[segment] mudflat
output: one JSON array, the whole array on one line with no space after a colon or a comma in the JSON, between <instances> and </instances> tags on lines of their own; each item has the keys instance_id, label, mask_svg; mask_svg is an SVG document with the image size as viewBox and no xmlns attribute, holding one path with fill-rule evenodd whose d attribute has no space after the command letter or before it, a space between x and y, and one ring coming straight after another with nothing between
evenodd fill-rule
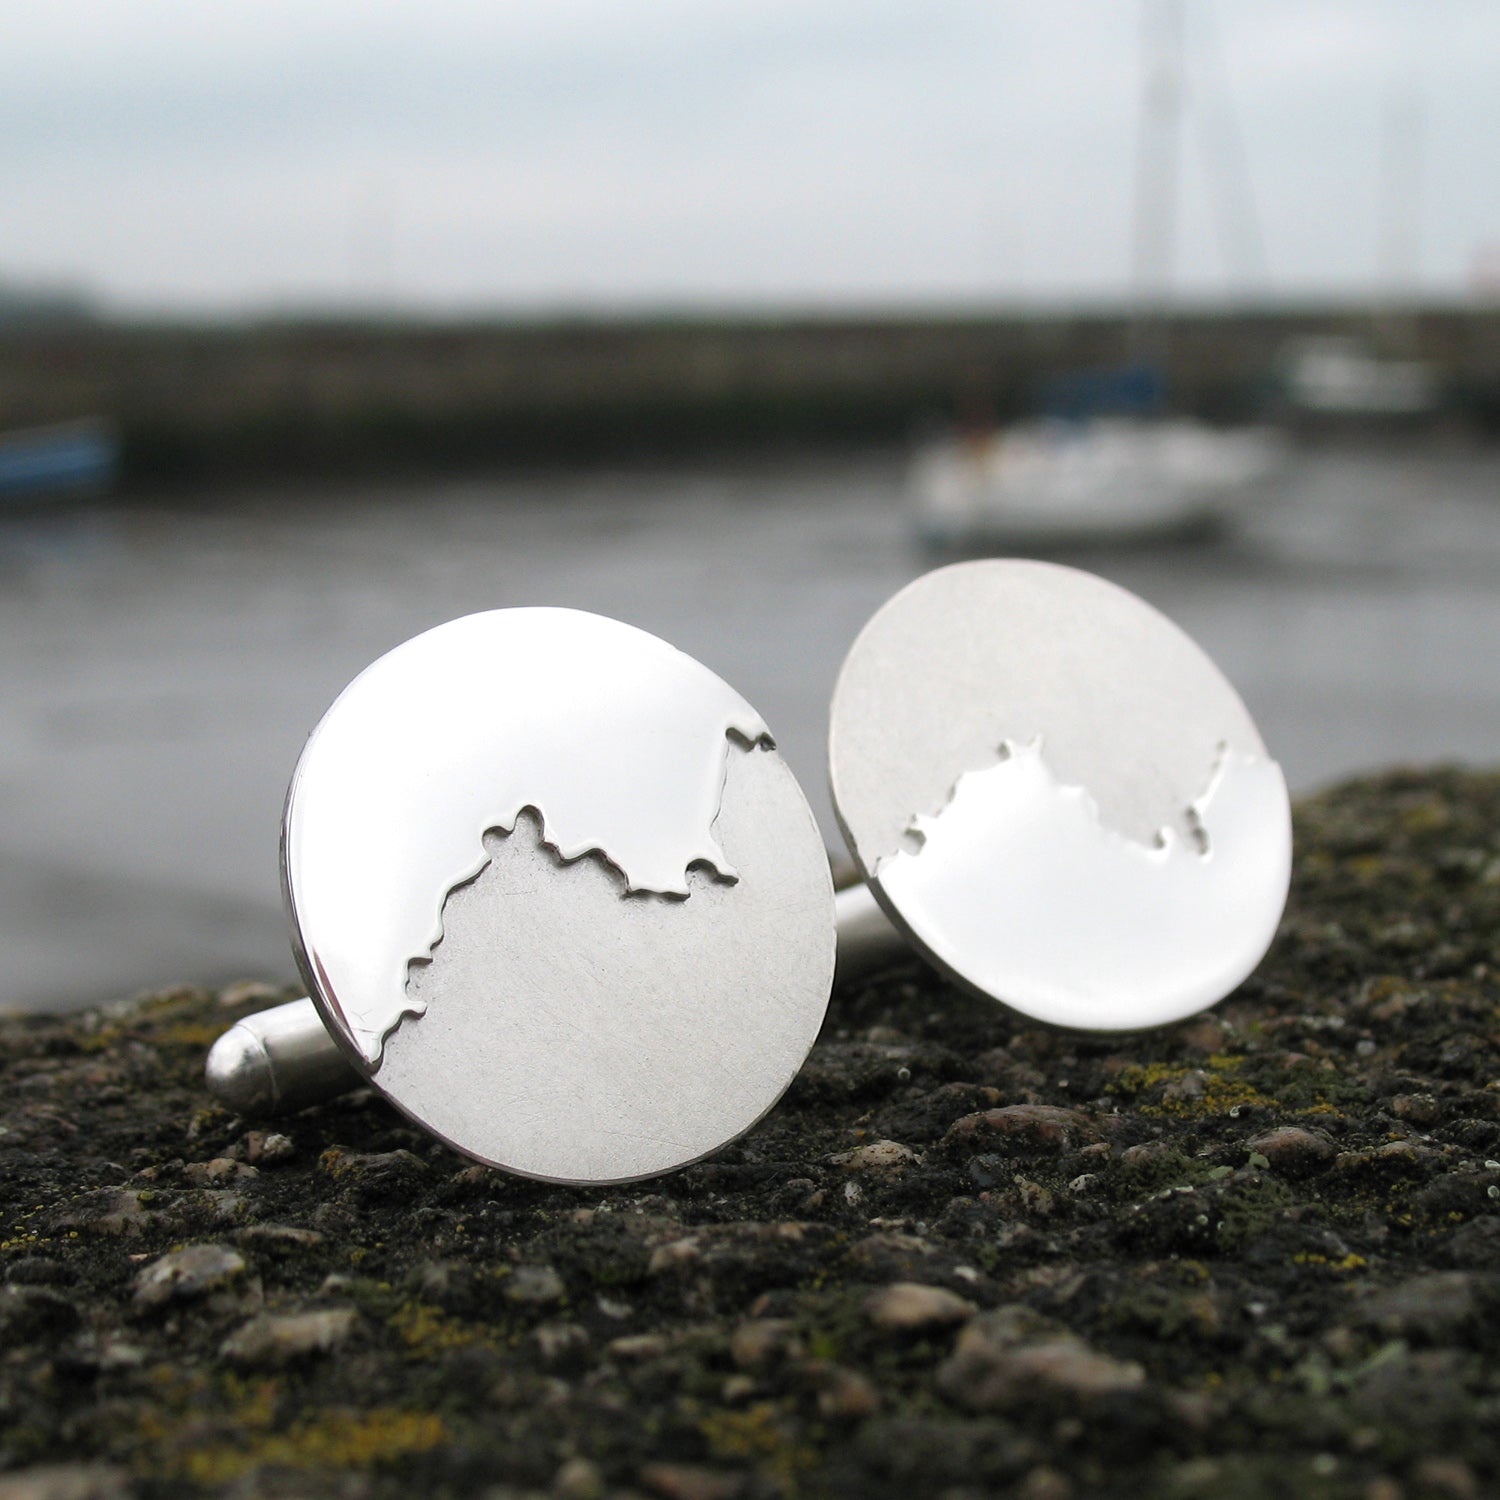
<instances>
[{"instance_id":1,"label":"mudflat","mask_svg":"<svg viewBox=\"0 0 1500 1500\"><path fill-rule=\"evenodd\" d=\"M602 613L653 632L707 664L758 710L815 806L831 849L843 847L825 791L828 700L845 654L874 609L938 560L914 546L901 447L727 462L301 484L125 496L110 505L34 519L0 518L0 1007L61 1011L168 984L293 977L278 877L277 841L288 780L308 733L353 675L409 636L461 614L514 605L562 605ZM1183 627L1236 685L1295 793L1396 763L1493 762L1500 748L1500 676L1490 644L1500 638L1500 449L1372 443L1293 450L1284 475L1244 510L1239 530L1217 545L1069 554L1066 560L1130 588Z\"/></svg>"}]
</instances>

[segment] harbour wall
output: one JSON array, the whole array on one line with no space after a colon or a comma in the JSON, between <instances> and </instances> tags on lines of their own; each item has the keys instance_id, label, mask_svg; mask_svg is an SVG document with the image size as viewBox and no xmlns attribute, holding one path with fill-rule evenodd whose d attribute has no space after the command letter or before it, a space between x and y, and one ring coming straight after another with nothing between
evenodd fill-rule
<instances>
[{"instance_id":1,"label":"harbour wall","mask_svg":"<svg viewBox=\"0 0 1500 1500\"><path fill-rule=\"evenodd\" d=\"M0 430L87 416L109 418L122 436L126 480L155 483L283 472L337 473L389 468L588 460L764 445L906 440L924 425L1009 418L1033 409L1048 379L1145 355L1161 359L1175 408L1214 420L1242 420L1275 413L1279 372L1289 343L1309 335L1344 334L1387 352L1430 360L1440 372L1449 417L1482 430L1500 430L1500 309L1429 308L1381 324L1366 307L1181 313L1143 329L1121 313L555 319L526 321L302 320L189 325L71 320L0 328Z\"/></svg>"}]
</instances>

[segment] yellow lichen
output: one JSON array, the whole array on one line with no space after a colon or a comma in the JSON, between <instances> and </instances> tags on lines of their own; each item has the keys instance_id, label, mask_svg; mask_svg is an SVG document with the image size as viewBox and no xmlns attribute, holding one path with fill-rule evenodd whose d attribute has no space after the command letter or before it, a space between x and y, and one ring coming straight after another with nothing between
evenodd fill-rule
<instances>
[{"instance_id":1,"label":"yellow lichen","mask_svg":"<svg viewBox=\"0 0 1500 1500\"><path fill-rule=\"evenodd\" d=\"M389 1319L389 1323L415 1357L426 1357L449 1350L468 1347L489 1340L491 1331L484 1326L465 1322L450 1317L437 1307L421 1302L402 1304Z\"/></svg>"},{"instance_id":2,"label":"yellow lichen","mask_svg":"<svg viewBox=\"0 0 1500 1500\"><path fill-rule=\"evenodd\" d=\"M811 1358L836 1361L841 1353L840 1342L831 1331L824 1329L811 1331L807 1337L807 1349Z\"/></svg>"},{"instance_id":3,"label":"yellow lichen","mask_svg":"<svg viewBox=\"0 0 1500 1500\"><path fill-rule=\"evenodd\" d=\"M1202 1090L1196 1097L1161 1098L1158 1102L1136 1106L1141 1114L1179 1118L1195 1118L1222 1115L1244 1107L1278 1107L1278 1102L1254 1086L1235 1077L1246 1060L1240 1055L1216 1054L1207 1059L1207 1068L1200 1069L1160 1062L1123 1068L1113 1084L1118 1093L1134 1096L1167 1087L1193 1073L1202 1073Z\"/></svg>"},{"instance_id":4,"label":"yellow lichen","mask_svg":"<svg viewBox=\"0 0 1500 1500\"><path fill-rule=\"evenodd\" d=\"M1367 1259L1355 1253L1347 1254L1341 1258L1333 1259L1315 1252L1300 1252L1293 1257L1295 1264L1326 1267L1332 1272L1345 1274L1364 1269L1369 1265Z\"/></svg>"},{"instance_id":5,"label":"yellow lichen","mask_svg":"<svg viewBox=\"0 0 1500 1500\"><path fill-rule=\"evenodd\" d=\"M154 1045L179 1046L195 1050L212 1046L226 1029L222 1023L213 1021L182 1021L153 1034L151 1038Z\"/></svg>"},{"instance_id":6,"label":"yellow lichen","mask_svg":"<svg viewBox=\"0 0 1500 1500\"><path fill-rule=\"evenodd\" d=\"M790 1496L797 1492L801 1475L818 1464L818 1454L810 1444L799 1442L794 1426L770 1402L761 1402L743 1411L714 1413L699 1420L699 1429L716 1459L752 1463L761 1474Z\"/></svg>"},{"instance_id":7,"label":"yellow lichen","mask_svg":"<svg viewBox=\"0 0 1500 1500\"><path fill-rule=\"evenodd\" d=\"M1407 805L1399 814L1399 823L1403 830L1410 834L1420 834L1440 831L1449 825L1451 814L1447 805L1435 799L1427 799Z\"/></svg>"},{"instance_id":8,"label":"yellow lichen","mask_svg":"<svg viewBox=\"0 0 1500 1500\"><path fill-rule=\"evenodd\" d=\"M1164 1085L1184 1076L1189 1070L1186 1066L1156 1062L1148 1064L1127 1066L1120 1071L1113 1084L1116 1091L1132 1096L1160 1085Z\"/></svg>"},{"instance_id":9,"label":"yellow lichen","mask_svg":"<svg viewBox=\"0 0 1500 1500\"><path fill-rule=\"evenodd\" d=\"M142 1373L155 1398L134 1424L137 1462L144 1476L169 1480L185 1479L205 1487L228 1483L259 1467L341 1470L370 1468L431 1449L450 1436L438 1416L389 1406L362 1413L343 1408L314 1410L280 1431L276 1430L282 1389L276 1378L225 1375L213 1381L202 1372L188 1372L163 1362Z\"/></svg>"},{"instance_id":10,"label":"yellow lichen","mask_svg":"<svg viewBox=\"0 0 1500 1500\"><path fill-rule=\"evenodd\" d=\"M274 1424L279 1387L274 1379L244 1379L230 1374L223 1381L225 1393L233 1404L236 1419L243 1425L254 1430L270 1431Z\"/></svg>"},{"instance_id":11,"label":"yellow lichen","mask_svg":"<svg viewBox=\"0 0 1500 1500\"><path fill-rule=\"evenodd\" d=\"M180 1455L171 1468L198 1485L209 1486L227 1483L258 1467L340 1471L368 1469L433 1449L448 1439L447 1429L436 1415L391 1408L378 1408L364 1414L336 1409L316 1413L280 1434L257 1434L249 1444L219 1443L193 1448Z\"/></svg>"}]
</instances>

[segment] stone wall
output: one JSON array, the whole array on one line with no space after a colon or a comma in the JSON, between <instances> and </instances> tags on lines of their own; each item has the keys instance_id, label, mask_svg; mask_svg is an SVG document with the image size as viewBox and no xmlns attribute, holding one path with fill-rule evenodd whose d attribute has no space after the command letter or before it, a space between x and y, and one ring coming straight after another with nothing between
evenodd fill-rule
<instances>
[{"instance_id":1,"label":"stone wall","mask_svg":"<svg viewBox=\"0 0 1500 1500\"><path fill-rule=\"evenodd\" d=\"M1048 376L1121 362L1139 341L1121 314L988 316L511 323L273 323L190 326L76 323L0 329L0 429L88 415L112 417L122 428L129 475L152 480L234 471L343 470L386 465L571 459L771 442L903 440L925 422L1024 413ZM1211 417L1242 418L1264 412L1273 396L1279 358L1289 339L1315 332L1372 333L1368 309L1180 315L1146 341L1165 356L1175 406ZM1386 343L1437 361L1454 410L1486 426L1500 420L1500 311L1434 310L1385 331Z\"/></svg>"}]
</instances>

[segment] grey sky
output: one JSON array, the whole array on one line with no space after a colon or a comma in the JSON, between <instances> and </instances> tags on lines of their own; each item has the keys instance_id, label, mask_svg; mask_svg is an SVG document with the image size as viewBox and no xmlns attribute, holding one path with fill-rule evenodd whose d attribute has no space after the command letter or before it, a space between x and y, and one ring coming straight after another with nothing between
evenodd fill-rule
<instances>
[{"instance_id":1,"label":"grey sky","mask_svg":"<svg viewBox=\"0 0 1500 1500\"><path fill-rule=\"evenodd\" d=\"M370 299L440 309L696 303L896 304L1117 297L1129 286L1133 160L1140 94L1139 0L614 0L426 0L422 5L350 0L0 0L0 281L77 281L123 306L196 310ZM1367 292L1379 274L1382 127L1395 98L1420 117L1421 212L1400 227L1416 236L1419 282L1436 295L1463 295L1480 247L1500 243L1500 5L1481 0L1187 0L1189 87L1217 123L1231 96L1257 201L1273 291L1285 295ZM1184 139L1176 283L1187 296L1257 293L1251 263L1215 232L1219 209L1190 127Z\"/></svg>"}]
</instances>

